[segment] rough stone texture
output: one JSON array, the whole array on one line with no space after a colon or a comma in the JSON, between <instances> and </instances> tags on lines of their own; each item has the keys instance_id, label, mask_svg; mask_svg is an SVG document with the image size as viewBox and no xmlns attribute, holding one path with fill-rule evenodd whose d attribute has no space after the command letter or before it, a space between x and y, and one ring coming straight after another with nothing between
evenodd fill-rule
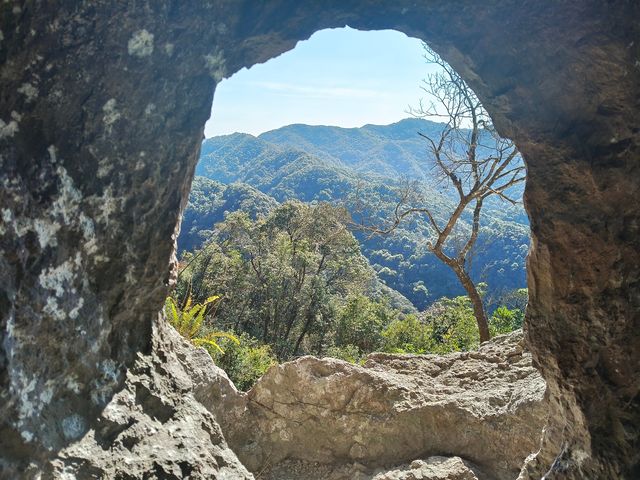
<instances>
[{"instance_id":1,"label":"rough stone texture","mask_svg":"<svg viewBox=\"0 0 640 480\"><path fill-rule=\"evenodd\" d=\"M286 459L337 466L357 463L369 469L406 462L436 454L462 457L472 462L496 480L512 480L517 476L526 457L538 449L541 433L547 419L549 405L544 401L545 383L531 364L531 355L523 351L521 331L485 344L477 352L424 356L371 354L363 368L338 360L306 357L271 368L247 394L242 395L244 409L236 399L234 408L227 402L204 403L215 412L229 444L247 468L256 473L275 468L277 473L289 469L278 465ZM295 478L302 480L308 476L302 475Z\"/></svg>"},{"instance_id":2,"label":"rough stone texture","mask_svg":"<svg viewBox=\"0 0 640 480\"><path fill-rule=\"evenodd\" d=\"M112 396L123 388L127 366L132 366L139 353L150 354L152 343L152 322L156 319L169 282L174 233L196 159L203 123L208 115L214 82L207 72L204 56L215 43L215 33L198 37L209 46L186 53L184 48L169 52L168 43L181 32L181 25L167 25L173 16L169 4L126 6L118 2L83 2L0 4L0 168L0 251L0 321L2 336L0 355L0 447L2 462L18 465L42 463L95 427ZM204 92L203 100L191 103L195 91ZM212 25L212 16L196 30L204 31ZM140 34L144 30L153 32L153 50L149 44L151 36ZM184 41L199 43L186 31Z\"/></svg>"},{"instance_id":3,"label":"rough stone texture","mask_svg":"<svg viewBox=\"0 0 640 480\"><path fill-rule=\"evenodd\" d=\"M303 478L307 480L489 480L490 478L477 473L477 468L458 457L446 457L434 456L423 460L419 459L407 464L390 470L378 469L372 472L361 464L356 464L339 466L299 461L285 461L270 470L262 472L258 478L262 480L298 480Z\"/></svg>"},{"instance_id":4,"label":"rough stone texture","mask_svg":"<svg viewBox=\"0 0 640 480\"><path fill-rule=\"evenodd\" d=\"M376 474L372 480L479 480L485 477L478 477L470 465L459 457L429 457L426 461L420 460L413 461L408 467L396 469L387 472Z\"/></svg>"},{"instance_id":5,"label":"rough stone texture","mask_svg":"<svg viewBox=\"0 0 640 480\"><path fill-rule=\"evenodd\" d=\"M139 355L127 373L123 389L116 394L102 411L95 429L91 429L81 438L59 452L57 458L51 461L42 472L40 466L32 465L22 472L3 470L2 475L8 478L17 478L19 472L28 478L39 478L38 474L44 474L45 478L86 479L90 478L139 480L153 478L206 480L214 478L231 480L254 479L228 447L221 431L212 414L196 398L200 384L190 376L194 368L208 363L195 362L205 356L212 362L207 353L188 344L163 320L155 330L152 355ZM190 352L190 356L184 357L183 352ZM208 373L217 374L216 369Z\"/></svg>"},{"instance_id":6,"label":"rough stone texture","mask_svg":"<svg viewBox=\"0 0 640 480\"><path fill-rule=\"evenodd\" d=\"M636 205L640 194L640 3L634 0L492 0L488 1L328 0L323 2L226 0L195 2L144 0L132 2L85 1L4 1L0 6L0 429L1 465L46 464L62 449L96 427L102 411L124 384L127 370L139 355L151 352L152 326L169 284L172 241L189 185L215 85L222 77L282 53L320 28L348 25L363 29L393 28L429 41L472 85L492 115L501 134L514 138L526 158L529 178L525 198L534 238L529 263L530 302L525 332L535 360L547 379L556 422L549 429L551 451L530 464L538 477L555 478L640 478L640 211Z\"/></svg>"}]
</instances>

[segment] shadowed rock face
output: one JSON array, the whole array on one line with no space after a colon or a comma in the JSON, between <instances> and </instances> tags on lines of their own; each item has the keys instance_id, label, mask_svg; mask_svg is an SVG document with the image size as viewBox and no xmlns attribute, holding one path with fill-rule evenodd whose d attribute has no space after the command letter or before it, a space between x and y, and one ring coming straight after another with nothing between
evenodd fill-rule
<instances>
[{"instance_id":1,"label":"shadowed rock face","mask_svg":"<svg viewBox=\"0 0 640 480\"><path fill-rule=\"evenodd\" d=\"M485 2L480 8L475 1L439 2L406 0L301 2L282 0L263 2L215 0L198 4L160 0L126 4L121 2L1 3L0 8L0 327L0 449L2 474L44 466L62 449L97 430L101 413L116 393L126 389L127 368L133 367L137 355L152 355L152 327L170 282L174 235L190 182L216 82L240 69L282 53L320 28L348 25L364 29L393 28L426 40L470 82L492 115L501 133L514 139L526 158L529 178L525 197L534 237L529 263L530 304L526 324L527 342L549 386L555 419L548 429L550 451L529 465L549 478L637 478L640 474L640 382L640 213L636 205L640 194L640 3L631 0L606 3L599 0ZM219 441L202 439L203 449Z\"/></svg>"}]
</instances>

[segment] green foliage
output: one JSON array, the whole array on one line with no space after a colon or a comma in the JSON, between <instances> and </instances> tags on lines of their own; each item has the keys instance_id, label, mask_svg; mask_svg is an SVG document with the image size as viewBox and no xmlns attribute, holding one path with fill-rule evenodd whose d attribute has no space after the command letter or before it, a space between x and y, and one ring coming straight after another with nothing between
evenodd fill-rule
<instances>
[{"instance_id":1,"label":"green foliage","mask_svg":"<svg viewBox=\"0 0 640 480\"><path fill-rule=\"evenodd\" d=\"M501 306L495 309L489 321L489 325L492 336L507 333L522 327L524 317L524 313L519 309L510 310L505 306Z\"/></svg>"},{"instance_id":2,"label":"green foliage","mask_svg":"<svg viewBox=\"0 0 640 480\"><path fill-rule=\"evenodd\" d=\"M457 297L453 299L442 298L421 315L421 319L412 315L393 321L382 333L384 340L384 351L395 353L446 353L456 351L464 351L476 348L479 343L479 334L476 320L468 297Z\"/></svg>"},{"instance_id":3,"label":"green foliage","mask_svg":"<svg viewBox=\"0 0 640 480\"><path fill-rule=\"evenodd\" d=\"M335 336L335 344L340 347L347 346L355 346L359 351L372 352L380 347L383 339L381 333L384 327L398 317L398 312L390 308L384 300L375 301L363 295L352 295L347 300L338 317Z\"/></svg>"},{"instance_id":4,"label":"green foliage","mask_svg":"<svg viewBox=\"0 0 640 480\"><path fill-rule=\"evenodd\" d=\"M183 258L183 270L176 289L180 293L193 289L195 299L205 298L211 292L223 292L217 312L218 320L223 329L246 333L271 346L278 358L283 359L303 353L316 353L324 349L325 337L335 322L339 300L356 291L363 291L373 278L373 273L361 253L357 241L345 226L346 214L344 210L325 203L311 205L291 201L278 206L266 217L254 220L242 212L234 212L228 215L225 221L218 224L214 234L202 250Z\"/></svg>"},{"instance_id":5,"label":"green foliage","mask_svg":"<svg viewBox=\"0 0 640 480\"><path fill-rule=\"evenodd\" d=\"M292 125L266 133L257 138L244 133L209 139L203 143L196 175L226 183L241 182L246 192L249 216L254 219L265 215L271 202L295 199L308 202L325 201L349 205L349 193L359 190L364 203L372 207L362 214L375 224L389 216L397 201L397 190L404 176L420 181L419 196L429 199L429 204L440 219L446 217L453 207L451 193L434 178L431 162L425 156L424 139L415 133L419 131L432 138L437 138L444 125L417 119L406 119L388 126L367 126L356 129L299 125ZM432 234L428 220L416 218L400 226L395 235L369 238L366 234L357 234L365 258L378 264L387 285L411 300L418 309L424 309L443 296L453 297L464 293L453 273L423 247ZM521 205L511 207L488 197L483 209L485 215L470 269L474 282L485 281L492 287L488 295L526 285L525 264L529 240L528 218ZM198 232L210 230L213 224L222 220L226 211L232 212L242 208L236 199L240 194L221 193L218 187L205 185L196 177L194 189L184 216L179 245L181 251L202 245L203 238L198 239ZM469 229L471 215L464 213L459 231L463 233ZM424 281L424 288L414 288L419 281ZM361 220L352 207L351 211L356 221ZM209 191L216 200L207 201ZM514 197L518 198L522 192L515 192Z\"/></svg>"},{"instance_id":6,"label":"green foliage","mask_svg":"<svg viewBox=\"0 0 640 480\"><path fill-rule=\"evenodd\" d=\"M405 353L420 354L430 352L433 347L432 330L430 326L423 323L414 315L407 315L406 317L392 321L381 333L383 340L383 351L391 353Z\"/></svg>"},{"instance_id":7,"label":"green foliage","mask_svg":"<svg viewBox=\"0 0 640 480\"><path fill-rule=\"evenodd\" d=\"M444 353L456 351L466 351L476 348L479 344L479 334L477 324L469 298L465 296L461 296L452 299L442 298L425 312L425 320L431 325L434 344L433 353Z\"/></svg>"},{"instance_id":8,"label":"green foliage","mask_svg":"<svg viewBox=\"0 0 640 480\"><path fill-rule=\"evenodd\" d=\"M390 307L386 300L369 298L361 294L350 293L342 301L340 296L329 298L320 295L316 308L327 314L327 318L317 315L313 317L314 321L307 330L309 337L304 347L305 351L340 359L356 364L361 364L368 353L375 351L416 354L449 352L469 350L478 347L478 329L468 297L442 298L421 315L405 314ZM188 293L184 308L179 309L175 300L169 296L166 303L165 310L172 324L187 338L195 344L206 348L219 366L224 369L239 389L247 391L273 365L277 363L276 348L292 351L292 344L300 336L276 337L267 343L252 336L245 331L238 336L232 331L213 331L204 327L207 307L215 304L221 298L217 296L208 297L194 305ZM519 309L511 310L502 305L494 311L490 323L492 334L506 333L521 326L523 315ZM221 262L233 277L245 265L242 257L234 250L235 254L224 258L226 262ZM279 212L278 223L292 212ZM282 302L297 301L291 298L282 298ZM188 257L195 265L197 258ZM242 322L235 322L242 329ZM291 217L284 222L289 225ZM241 291L233 294L243 296ZM259 320L261 327L264 319Z\"/></svg>"},{"instance_id":9,"label":"green foliage","mask_svg":"<svg viewBox=\"0 0 640 480\"><path fill-rule=\"evenodd\" d=\"M348 344L347 345L335 346L329 347L326 352L327 357L335 358L343 360L353 364L361 364L363 360L364 354L357 346Z\"/></svg>"},{"instance_id":10,"label":"green foliage","mask_svg":"<svg viewBox=\"0 0 640 480\"><path fill-rule=\"evenodd\" d=\"M513 310L517 309L523 312L525 311L528 303L528 288L520 288L518 289L509 291L501 296L498 303L505 306L507 308Z\"/></svg>"},{"instance_id":11,"label":"green foliage","mask_svg":"<svg viewBox=\"0 0 640 480\"><path fill-rule=\"evenodd\" d=\"M211 235L211 230L216 223L223 221L227 213L240 210L245 212L253 219L266 216L278 204L273 198L246 184L236 183L225 185L211 179L197 176L193 181L188 204L184 212L180 234L178 238L179 251L186 251L201 247L205 239Z\"/></svg>"},{"instance_id":12,"label":"green foliage","mask_svg":"<svg viewBox=\"0 0 640 480\"><path fill-rule=\"evenodd\" d=\"M414 354L433 353L442 354L457 351L467 351L477 348L479 344L479 333L470 300L465 295L451 299L442 298L419 316L413 315L403 315L398 312L393 312L382 321L375 321L366 313L369 308L367 302L356 298L344 311L350 314L347 318L353 318L348 325L354 325L346 332L359 331L371 338L381 338L381 343L373 347L357 341L357 334L351 336L343 334L345 341L335 343L341 346L331 352L333 356L351 361L355 361L375 349L393 353L410 353ZM508 333L522 326L523 314L519 309L510 310L502 305L494 311L490 321L490 327L492 335ZM375 331L380 325L384 325L377 336ZM364 317L370 320L363 322ZM339 334L336 339L341 339Z\"/></svg>"},{"instance_id":13,"label":"green foliage","mask_svg":"<svg viewBox=\"0 0 640 480\"><path fill-rule=\"evenodd\" d=\"M167 315L184 336L207 349L240 389L246 390L278 359L284 360L303 354L328 355L358 364L371 350L411 353L445 352L472 349L478 345L478 331L469 302L454 275L424 247L432 233L429 221L416 217L388 237L353 236L345 226L351 215L355 223L368 217L370 225L388 217L395 204L403 175L421 182L416 195L427 198L439 221L450 213L455 199L434 178L419 131L436 138L443 125L414 119L387 126L368 126L358 129L293 125L255 137L237 134L205 140L178 242L182 256L181 274L173 297L201 303L180 309L175 301L167 302ZM484 207L487 221L482 223L477 246L469 255L473 282L487 281L491 287L482 290L487 309L499 305L489 321L492 334L506 332L521 325L526 302L526 288L499 298L496 293L524 285L529 230L527 217L521 206L509 208L488 199ZM349 194L358 189L369 209L358 213L349 202ZM463 238L470 227L470 215L464 214L453 238ZM215 308L216 329L207 321ZM416 315L406 314L417 312L407 299L426 312ZM220 298L210 301L212 293L220 293ZM349 211L334 205L349 205Z\"/></svg>"},{"instance_id":14,"label":"green foliage","mask_svg":"<svg viewBox=\"0 0 640 480\"><path fill-rule=\"evenodd\" d=\"M269 345L264 345L254 338L245 333L240 336L240 343L228 342L224 346L224 353L216 352L213 358L217 365L224 369L227 374L239 390L245 391L249 390L262 375L272 366L277 364L277 360Z\"/></svg>"},{"instance_id":15,"label":"green foliage","mask_svg":"<svg viewBox=\"0 0 640 480\"><path fill-rule=\"evenodd\" d=\"M185 338L196 346L203 347L211 353L213 350L224 354L224 352L218 343L218 339L225 338L233 342L238 343L238 339L232 334L225 332L207 330L203 324L207 307L217 301L220 297L216 295L208 297L201 303L192 304L192 296L189 294L183 308L179 309L174 298L168 296L165 302L165 314L172 326Z\"/></svg>"},{"instance_id":16,"label":"green foliage","mask_svg":"<svg viewBox=\"0 0 640 480\"><path fill-rule=\"evenodd\" d=\"M425 285L424 286L424 281L421 280L414 283L413 282L413 287L412 291L417 295L417 294L421 294L427 297L429 296L429 292Z\"/></svg>"},{"instance_id":17,"label":"green foliage","mask_svg":"<svg viewBox=\"0 0 640 480\"><path fill-rule=\"evenodd\" d=\"M183 308L179 309L175 300L171 297L167 297L165 304L165 310L171 324L181 335L190 340L201 330L207 306L219 299L219 296L212 296L208 298L202 303L192 305L192 298L189 294Z\"/></svg>"}]
</instances>

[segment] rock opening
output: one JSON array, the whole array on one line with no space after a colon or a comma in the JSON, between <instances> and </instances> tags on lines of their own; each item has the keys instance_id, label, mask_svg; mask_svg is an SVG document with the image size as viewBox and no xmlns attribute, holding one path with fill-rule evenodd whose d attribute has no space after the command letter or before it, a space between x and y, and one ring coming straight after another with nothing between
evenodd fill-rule
<instances>
[{"instance_id":1,"label":"rock opening","mask_svg":"<svg viewBox=\"0 0 640 480\"><path fill-rule=\"evenodd\" d=\"M305 3L275 0L261 4L218 1L195 6L170 2L139 2L134 5L87 4L63 5L4 3L0 7L0 201L1 215L0 300L1 463L3 476L91 476L115 471L117 459L128 459L133 479L152 474L171 478L221 476L247 479L249 475L228 448L211 414L196 399L199 385L166 371L183 368L157 317L172 274L173 247L165 241L174 233L189 187L214 85L234 71L278 55L321 28L349 25L362 29L391 28L427 41L470 83L492 115L501 134L516 141L527 162L529 178L525 199L531 219L533 246L529 260L530 301L524 337L548 385L552 415L541 456L528 462L534 476L546 471L546 478L633 478L638 475L640 416L637 375L640 364L640 268L637 200L640 190L638 105L640 78L639 6L635 2L543 1L533 4L511 1L479 7L473 2L439 4L407 1ZM146 434L162 440L162 459L139 438ZM185 458L183 432L190 430L188 451L204 450L211 457ZM92 445L100 445L103 457L92 456Z\"/></svg>"}]
</instances>

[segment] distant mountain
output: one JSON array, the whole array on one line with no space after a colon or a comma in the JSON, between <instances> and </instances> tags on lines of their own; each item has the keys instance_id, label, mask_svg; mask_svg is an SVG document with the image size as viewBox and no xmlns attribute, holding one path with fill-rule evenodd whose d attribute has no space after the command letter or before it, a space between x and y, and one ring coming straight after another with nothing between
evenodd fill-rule
<instances>
[{"instance_id":1,"label":"distant mountain","mask_svg":"<svg viewBox=\"0 0 640 480\"><path fill-rule=\"evenodd\" d=\"M291 125L256 136L236 134L207 139L203 142L200 161L195 174L223 183L239 182L235 189L246 189L244 198L256 202L255 213L268 206L268 197L279 202L294 198L304 201L328 201L349 204L348 198L357 189L370 206L367 214L375 221L382 221L395 204L395 190L406 178L418 181L418 195L443 218L453 206L451 190L435 182L426 142L417 132L432 136L440 134L442 124L416 119L408 119L386 126L367 125L361 128L347 128L301 125ZM385 283L407 297L420 309L441 297L465 294L454 275L425 248L430 229L425 219L414 217L391 235L379 238L355 232L361 243L363 252ZM481 233L471 269L475 281L486 281L493 296L502 290L526 287L525 261L529 243L528 219L522 205L512 206L500 201L489 201L485 206ZM214 210L204 221L195 207L204 203L194 197L185 213L181 249L191 249L199 227L222 218L217 199ZM228 210L242 208L230 191L222 205ZM195 182L193 196L207 196L195 188ZM519 187L512 195L521 196L523 189ZM469 227L463 223L461 230Z\"/></svg>"},{"instance_id":2,"label":"distant mountain","mask_svg":"<svg viewBox=\"0 0 640 480\"><path fill-rule=\"evenodd\" d=\"M346 128L322 126L292 125L261 134L259 138L275 145L302 150L323 160L337 160L358 172L367 173L375 173L388 177L405 177L424 179L429 176L428 166L424 160L427 154L427 146L423 138L418 135L418 131L428 135L439 135L442 129L441 124L419 119L406 119L388 126L366 125L360 128Z\"/></svg>"},{"instance_id":3,"label":"distant mountain","mask_svg":"<svg viewBox=\"0 0 640 480\"><path fill-rule=\"evenodd\" d=\"M296 198L303 201L322 200L330 200L343 196L360 177L356 172L342 165L335 159L321 158L300 150L271 144L261 139L245 134L234 134L204 140L200 161L196 168L196 175L207 177L224 183L235 182L247 183L281 201L291 198Z\"/></svg>"}]
</instances>

